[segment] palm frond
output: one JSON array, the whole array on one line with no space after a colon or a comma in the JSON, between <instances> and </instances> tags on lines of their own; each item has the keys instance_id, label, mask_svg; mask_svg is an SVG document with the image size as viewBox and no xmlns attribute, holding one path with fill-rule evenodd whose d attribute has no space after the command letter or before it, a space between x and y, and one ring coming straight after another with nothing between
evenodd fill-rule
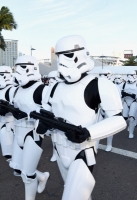
<instances>
[{"instance_id":1,"label":"palm frond","mask_svg":"<svg viewBox=\"0 0 137 200\"><path fill-rule=\"evenodd\" d=\"M0 32L2 29L7 30L12 30L17 28L17 23L16 23L13 15L10 11L8 7L3 6L0 11Z\"/></svg>"}]
</instances>

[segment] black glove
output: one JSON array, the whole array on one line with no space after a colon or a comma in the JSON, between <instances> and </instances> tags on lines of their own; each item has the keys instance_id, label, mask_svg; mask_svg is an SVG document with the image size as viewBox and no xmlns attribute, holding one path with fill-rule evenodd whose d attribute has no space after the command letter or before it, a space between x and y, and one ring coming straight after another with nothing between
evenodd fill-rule
<instances>
[{"instance_id":1,"label":"black glove","mask_svg":"<svg viewBox=\"0 0 137 200\"><path fill-rule=\"evenodd\" d=\"M4 116L8 113L9 113L8 109L4 108L4 109L0 107L0 115L3 116Z\"/></svg>"},{"instance_id":2,"label":"black glove","mask_svg":"<svg viewBox=\"0 0 137 200\"><path fill-rule=\"evenodd\" d=\"M15 119L16 117L17 120L22 119L27 117L27 114L25 112L18 110L20 111L14 112L12 112L12 113Z\"/></svg>"},{"instance_id":3,"label":"black glove","mask_svg":"<svg viewBox=\"0 0 137 200\"><path fill-rule=\"evenodd\" d=\"M44 125L40 120L39 123L36 129L36 132L39 134L45 134L47 130L51 129L51 127Z\"/></svg>"},{"instance_id":4,"label":"black glove","mask_svg":"<svg viewBox=\"0 0 137 200\"><path fill-rule=\"evenodd\" d=\"M86 128L82 128L80 132L75 130L73 131L68 130L65 134L69 141L70 140L71 142L78 143L82 143L83 142L90 137L90 133L89 132Z\"/></svg>"}]
</instances>

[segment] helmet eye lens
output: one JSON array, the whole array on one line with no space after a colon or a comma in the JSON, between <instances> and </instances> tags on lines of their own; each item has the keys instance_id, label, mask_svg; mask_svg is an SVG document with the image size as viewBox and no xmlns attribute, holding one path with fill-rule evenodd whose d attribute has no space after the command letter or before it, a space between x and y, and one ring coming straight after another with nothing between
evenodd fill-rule
<instances>
[{"instance_id":1,"label":"helmet eye lens","mask_svg":"<svg viewBox=\"0 0 137 200\"><path fill-rule=\"evenodd\" d=\"M20 66L24 69L28 66L23 66L22 65Z\"/></svg>"},{"instance_id":2,"label":"helmet eye lens","mask_svg":"<svg viewBox=\"0 0 137 200\"><path fill-rule=\"evenodd\" d=\"M69 54L65 54L63 55L69 58L72 58L74 55L74 53L67 53Z\"/></svg>"}]
</instances>

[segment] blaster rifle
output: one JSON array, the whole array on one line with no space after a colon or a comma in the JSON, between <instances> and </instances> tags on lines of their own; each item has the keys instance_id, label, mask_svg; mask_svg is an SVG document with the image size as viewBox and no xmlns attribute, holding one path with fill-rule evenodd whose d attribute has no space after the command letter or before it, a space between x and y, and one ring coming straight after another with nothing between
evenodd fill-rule
<instances>
[{"instance_id":1,"label":"blaster rifle","mask_svg":"<svg viewBox=\"0 0 137 200\"><path fill-rule=\"evenodd\" d=\"M77 142L81 142L80 136L84 135L83 134L83 128L80 126L76 126L72 124L67 123L64 119L60 118L56 118L53 113L50 112L42 109L41 108L40 113L38 113L35 111L31 112L30 115L31 118L38 119L46 126L54 129L57 129L64 132L64 133L68 139L68 140L72 141L72 137L74 136L72 136L74 133L77 140ZM68 132L72 134L67 134ZM75 134L76 133L78 134Z\"/></svg>"},{"instance_id":2,"label":"blaster rifle","mask_svg":"<svg viewBox=\"0 0 137 200\"><path fill-rule=\"evenodd\" d=\"M27 114L26 113L22 111L17 108L16 108L8 102L4 100L0 100L0 115L5 115L7 113L11 112L12 114L17 120L27 117Z\"/></svg>"}]
</instances>

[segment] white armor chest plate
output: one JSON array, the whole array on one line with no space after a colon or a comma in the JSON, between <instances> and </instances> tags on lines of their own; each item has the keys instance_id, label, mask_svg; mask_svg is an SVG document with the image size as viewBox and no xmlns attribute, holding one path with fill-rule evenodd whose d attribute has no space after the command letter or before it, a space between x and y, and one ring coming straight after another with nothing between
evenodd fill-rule
<instances>
[{"instance_id":1,"label":"white armor chest plate","mask_svg":"<svg viewBox=\"0 0 137 200\"><path fill-rule=\"evenodd\" d=\"M132 94L137 94L137 83L136 82L132 84L126 83L124 90L126 92Z\"/></svg>"},{"instance_id":2,"label":"white armor chest plate","mask_svg":"<svg viewBox=\"0 0 137 200\"><path fill-rule=\"evenodd\" d=\"M10 88L12 87L12 85L8 85L10 86L7 86L3 89L0 90L0 99L7 101L5 98L6 91Z\"/></svg>"},{"instance_id":3,"label":"white armor chest plate","mask_svg":"<svg viewBox=\"0 0 137 200\"><path fill-rule=\"evenodd\" d=\"M42 83L39 82L35 83L31 86L29 88L25 88L19 87L19 88L15 96L14 101L14 105L15 107L20 109L22 111L26 112L28 114L32 111L33 111L40 107L40 105L36 104L33 99L34 92L39 85L42 85L40 84Z\"/></svg>"},{"instance_id":4,"label":"white armor chest plate","mask_svg":"<svg viewBox=\"0 0 137 200\"><path fill-rule=\"evenodd\" d=\"M57 87L55 91L52 99L50 99L52 106L53 113L54 113L56 117L61 117L65 119L69 122L76 125L82 125L82 127L87 127L95 123L96 117L95 111L89 108L86 104L84 98L84 93L86 86L90 83L88 82L92 81L95 77L90 74L91 75L88 75L78 82L74 84L70 84L60 83Z\"/></svg>"}]
</instances>

